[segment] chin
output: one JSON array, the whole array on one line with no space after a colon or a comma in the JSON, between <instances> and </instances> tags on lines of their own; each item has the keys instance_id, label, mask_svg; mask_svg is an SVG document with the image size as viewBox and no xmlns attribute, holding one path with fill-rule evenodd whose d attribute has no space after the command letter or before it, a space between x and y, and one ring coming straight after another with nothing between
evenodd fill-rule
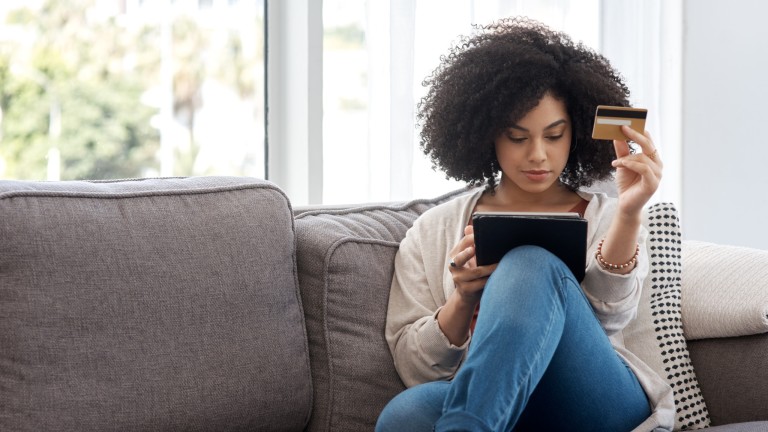
<instances>
[{"instance_id":1,"label":"chin","mask_svg":"<svg viewBox=\"0 0 768 432\"><path fill-rule=\"evenodd\" d=\"M556 187L557 182L536 183L526 182L526 183L517 185L520 189L528 193L541 193L546 192Z\"/></svg>"}]
</instances>

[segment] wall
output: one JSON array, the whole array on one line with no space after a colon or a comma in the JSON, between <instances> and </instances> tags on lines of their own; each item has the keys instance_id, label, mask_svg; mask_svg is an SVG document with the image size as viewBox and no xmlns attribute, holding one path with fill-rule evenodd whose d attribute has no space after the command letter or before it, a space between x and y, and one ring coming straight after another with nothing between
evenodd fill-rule
<instances>
[{"instance_id":1,"label":"wall","mask_svg":"<svg viewBox=\"0 0 768 432\"><path fill-rule=\"evenodd\" d=\"M768 249L768 230L763 226L768 212L767 174L768 170L768 28L764 17L768 16L768 2L757 0L687 0L684 5L683 74L682 225L685 239L698 240Z\"/></svg>"}]
</instances>

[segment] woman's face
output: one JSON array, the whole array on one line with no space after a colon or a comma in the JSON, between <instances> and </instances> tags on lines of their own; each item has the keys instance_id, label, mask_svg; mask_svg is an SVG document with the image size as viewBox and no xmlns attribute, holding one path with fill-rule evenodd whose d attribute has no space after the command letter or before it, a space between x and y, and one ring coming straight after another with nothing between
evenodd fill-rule
<instances>
[{"instance_id":1,"label":"woman's face","mask_svg":"<svg viewBox=\"0 0 768 432\"><path fill-rule=\"evenodd\" d=\"M527 113L521 120L500 134L495 141L496 154L502 171L500 187L504 188L513 187L527 193L542 193L555 186L559 186L559 177L566 165L569 156L572 133L572 126L564 102L547 93L532 110Z\"/></svg>"}]
</instances>

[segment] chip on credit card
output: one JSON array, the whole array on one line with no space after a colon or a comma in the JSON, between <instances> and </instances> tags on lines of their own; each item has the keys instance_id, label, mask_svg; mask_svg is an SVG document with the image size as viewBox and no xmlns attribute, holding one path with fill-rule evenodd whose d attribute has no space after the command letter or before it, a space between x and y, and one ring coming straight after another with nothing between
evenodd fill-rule
<instances>
[{"instance_id":1,"label":"chip on credit card","mask_svg":"<svg viewBox=\"0 0 768 432\"><path fill-rule=\"evenodd\" d=\"M642 134L644 132L647 113L647 109L626 107L599 105L596 110L595 120L592 135L592 139L617 140L629 140L621 131L621 126L625 125Z\"/></svg>"}]
</instances>

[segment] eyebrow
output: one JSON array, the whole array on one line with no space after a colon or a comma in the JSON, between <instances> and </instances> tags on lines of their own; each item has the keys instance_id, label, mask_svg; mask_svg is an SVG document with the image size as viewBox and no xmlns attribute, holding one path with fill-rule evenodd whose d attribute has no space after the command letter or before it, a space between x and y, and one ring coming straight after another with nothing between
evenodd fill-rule
<instances>
[{"instance_id":1,"label":"eyebrow","mask_svg":"<svg viewBox=\"0 0 768 432\"><path fill-rule=\"evenodd\" d=\"M544 130L547 130L553 128L562 124L566 123L566 119L560 119L545 127ZM508 128L520 130L525 132L529 132L529 130L525 128L518 125L513 124Z\"/></svg>"}]
</instances>

